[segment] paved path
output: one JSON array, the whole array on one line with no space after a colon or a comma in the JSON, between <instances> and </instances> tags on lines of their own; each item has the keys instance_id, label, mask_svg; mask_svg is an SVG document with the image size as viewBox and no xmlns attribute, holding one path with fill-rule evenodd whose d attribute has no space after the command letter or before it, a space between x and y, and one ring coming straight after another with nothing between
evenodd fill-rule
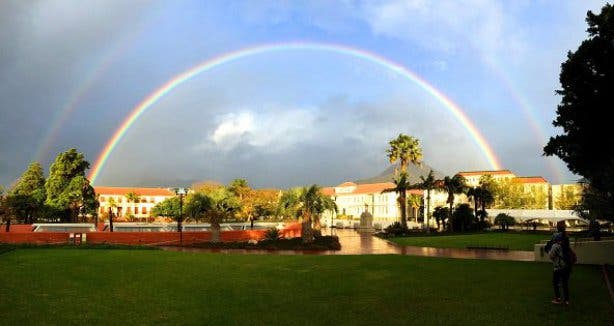
<instances>
[{"instance_id":1,"label":"paved path","mask_svg":"<svg viewBox=\"0 0 614 326\"><path fill-rule=\"evenodd\" d=\"M534 254L530 251L514 251L475 249L447 248L418 247L410 246L401 246L368 234L360 233L353 230L345 229L333 229L332 234L338 236L341 244L341 250L336 251L332 250L327 251L293 250L253 250L231 249L212 249L181 247L163 247L163 249L168 250L190 252L202 252L236 254L262 254L285 255L366 255L389 254L436 257L443 257L467 259L509 260L518 261L534 261ZM322 232L326 235L331 234L331 229L327 229Z\"/></svg>"}]
</instances>

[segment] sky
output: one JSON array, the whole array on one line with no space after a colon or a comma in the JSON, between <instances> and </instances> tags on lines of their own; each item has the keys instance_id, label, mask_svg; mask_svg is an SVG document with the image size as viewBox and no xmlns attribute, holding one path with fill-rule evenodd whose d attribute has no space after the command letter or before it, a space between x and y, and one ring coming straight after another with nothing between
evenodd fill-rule
<instances>
[{"instance_id":1,"label":"sky","mask_svg":"<svg viewBox=\"0 0 614 326\"><path fill-rule=\"evenodd\" d=\"M141 1L89 0L84 2L4 0L0 6L0 185L11 186L31 161L39 161L46 171L57 154L73 147L84 153L92 168L99 167L93 185L122 186L176 186L204 180L228 181L245 177L253 187L285 187L310 184L332 185L373 176L389 167L385 151L390 140L402 132L420 139L425 163L448 176L461 171L505 168L521 176L543 176L553 184L577 181L560 159L541 155L548 138L562 132L551 125L560 99L556 94L561 63L586 37L586 11L599 12L605 1L491 1L481 0L455 1L397 0L373 1ZM150 103L114 143L104 163L100 164L106 147L140 103L185 72L213 61L218 62L171 87Z\"/></svg>"}]
</instances>

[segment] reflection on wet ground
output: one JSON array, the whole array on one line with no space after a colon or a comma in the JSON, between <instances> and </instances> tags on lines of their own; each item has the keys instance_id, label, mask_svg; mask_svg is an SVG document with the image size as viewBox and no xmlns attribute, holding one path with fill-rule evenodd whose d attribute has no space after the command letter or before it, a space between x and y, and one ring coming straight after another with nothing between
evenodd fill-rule
<instances>
[{"instance_id":1,"label":"reflection on wet ground","mask_svg":"<svg viewBox=\"0 0 614 326\"><path fill-rule=\"evenodd\" d=\"M360 255L389 254L453 258L472 259L507 260L520 261L535 261L533 251L518 251L475 249L447 248L418 247L410 246L400 246L374 236L369 233L361 233L348 229L326 229L323 233L327 235L332 234L338 236L341 244L341 250L336 251L332 250L324 251L298 250L299 251L289 250L253 250L231 249L211 249L180 247L163 247L163 249L168 250L190 252L202 252L232 254L261 254L284 255Z\"/></svg>"}]
</instances>

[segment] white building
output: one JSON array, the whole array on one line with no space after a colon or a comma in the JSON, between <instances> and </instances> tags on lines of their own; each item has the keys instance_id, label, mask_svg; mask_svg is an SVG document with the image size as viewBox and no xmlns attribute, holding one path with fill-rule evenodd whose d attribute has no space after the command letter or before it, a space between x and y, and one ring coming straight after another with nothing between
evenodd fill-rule
<instances>
[{"instance_id":1,"label":"white building","mask_svg":"<svg viewBox=\"0 0 614 326\"><path fill-rule=\"evenodd\" d=\"M400 210L397 200L398 196L394 191L386 192L387 189L392 189L396 186L391 182L368 184L358 184L351 182L346 182L336 186L321 189L324 194L330 196L336 203L338 207L338 217L344 216L350 219L358 219L363 212L367 210L372 214L374 223L379 223L382 225L388 225L400 219ZM419 207L408 207L408 219L417 222ZM423 190L411 190L406 193L422 196ZM324 220L328 221L330 214L324 216Z\"/></svg>"},{"instance_id":2,"label":"white building","mask_svg":"<svg viewBox=\"0 0 614 326\"><path fill-rule=\"evenodd\" d=\"M114 205L112 209L114 214L118 217L126 217L131 216L138 220L150 217L151 209L158 203L175 196L174 192L168 189L162 188L145 188L123 187L93 187L100 203L99 214L103 214L108 213L111 199L113 199ZM134 193L139 197L139 201L135 203L129 201L126 195L130 193Z\"/></svg>"}]
</instances>

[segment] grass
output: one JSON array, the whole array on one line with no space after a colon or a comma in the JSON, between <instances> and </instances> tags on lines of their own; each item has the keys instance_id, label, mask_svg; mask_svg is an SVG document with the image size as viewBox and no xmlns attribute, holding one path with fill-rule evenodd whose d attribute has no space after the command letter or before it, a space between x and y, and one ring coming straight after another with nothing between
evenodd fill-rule
<instances>
[{"instance_id":1,"label":"grass","mask_svg":"<svg viewBox=\"0 0 614 326\"><path fill-rule=\"evenodd\" d=\"M614 325L613 310L598 266L577 266L571 277L572 304L569 308L551 305L551 265L542 263L471 260L400 256L327 256L223 255L159 251L113 250L17 249L0 255L0 324L112 324L263 325L382 325L435 324L473 325L477 324L538 325Z\"/></svg>"},{"instance_id":2,"label":"grass","mask_svg":"<svg viewBox=\"0 0 614 326\"><path fill-rule=\"evenodd\" d=\"M518 250L533 251L534 245L542 240L548 240L552 235L514 232L491 232L489 233L461 234L446 235L418 236L389 238L389 240L401 245L428 247L447 248L487 247L500 248L507 248L511 250Z\"/></svg>"}]
</instances>

